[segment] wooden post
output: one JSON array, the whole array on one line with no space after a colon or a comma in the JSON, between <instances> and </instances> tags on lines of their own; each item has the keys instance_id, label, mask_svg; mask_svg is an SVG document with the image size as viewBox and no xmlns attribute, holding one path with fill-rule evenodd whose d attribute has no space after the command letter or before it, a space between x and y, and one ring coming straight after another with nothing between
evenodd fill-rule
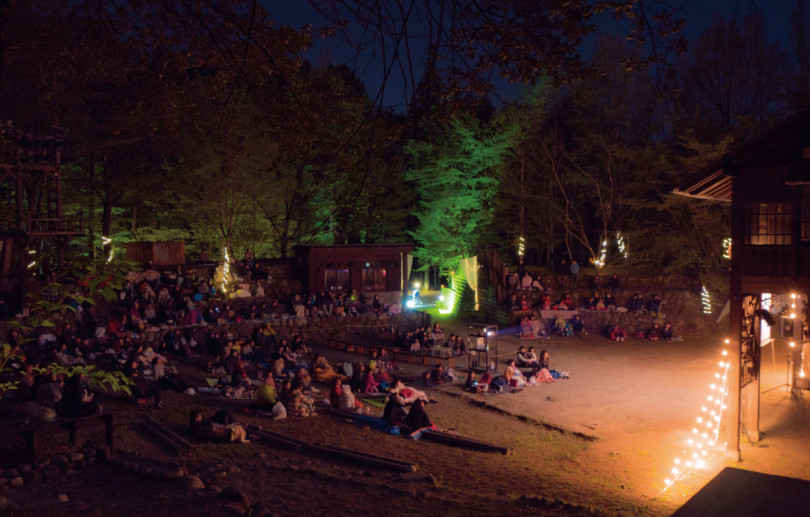
<instances>
[{"instance_id":1,"label":"wooden post","mask_svg":"<svg viewBox=\"0 0 810 517\"><path fill-rule=\"evenodd\" d=\"M730 364L728 372L728 383L729 391L728 402L726 447L728 456L738 462L741 458L740 448L741 370L742 366L741 349L741 336L743 312L742 277L740 270L740 252L732 250L730 264L730 288L729 341L728 360ZM733 188L731 217L732 243L739 248L744 241L744 208L741 188Z\"/></svg>"}]
</instances>

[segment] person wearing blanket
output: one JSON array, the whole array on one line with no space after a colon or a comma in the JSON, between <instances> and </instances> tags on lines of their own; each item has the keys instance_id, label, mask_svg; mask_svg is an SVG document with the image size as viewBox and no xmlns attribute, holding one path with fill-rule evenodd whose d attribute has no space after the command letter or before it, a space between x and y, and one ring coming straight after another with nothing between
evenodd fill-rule
<instances>
[{"instance_id":1,"label":"person wearing blanket","mask_svg":"<svg viewBox=\"0 0 810 517\"><path fill-rule=\"evenodd\" d=\"M409 387L405 386L401 381L397 381L394 386L389 391L389 393L398 393L403 397L405 404L411 404L418 399L426 402L430 402L425 392Z\"/></svg>"},{"instance_id":2,"label":"person wearing blanket","mask_svg":"<svg viewBox=\"0 0 810 517\"><path fill-rule=\"evenodd\" d=\"M407 415L402 422L400 426L401 434L407 434L412 435L424 429L436 429L435 425L430 420L424 408L425 401L421 399L416 399Z\"/></svg>"}]
</instances>

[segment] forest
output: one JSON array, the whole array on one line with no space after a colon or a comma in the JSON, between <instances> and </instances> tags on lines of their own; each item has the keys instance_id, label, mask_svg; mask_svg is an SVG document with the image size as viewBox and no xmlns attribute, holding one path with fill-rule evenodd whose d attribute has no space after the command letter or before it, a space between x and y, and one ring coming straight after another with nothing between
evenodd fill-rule
<instances>
[{"instance_id":1,"label":"forest","mask_svg":"<svg viewBox=\"0 0 810 517\"><path fill-rule=\"evenodd\" d=\"M810 10L805 0L794 1L791 25L775 38L766 31L766 14L754 8L729 19L716 18L693 42L683 37L684 20L663 3L648 0L549 2L440 0L313 0L312 9L328 19L328 25L292 27L274 21L274 3L245 0L4 1L0 1L0 115L18 127L42 131L54 126L66 129L62 166L65 215L82 219L87 234L71 243L71 253L103 259L113 247L132 241L184 241L189 261L205 255L219 261L224 246L239 258L249 249L261 258L288 258L296 245L413 242L420 265L449 269L481 248L495 248L509 264L549 265L562 258L600 265L619 262L656 266L686 274L705 275L723 268L724 240L729 235L728 206L673 196L672 187L773 123L807 106L810 95ZM360 55L379 59L381 91L367 91L367 73L357 60L342 63L312 56L315 43L332 38L352 41ZM597 21L607 18L625 23L622 35L600 30ZM404 91L400 104L385 103L385 88ZM503 83L517 91L508 98L501 93ZM593 51L583 52L583 41L592 42ZM13 213L4 199L4 219Z\"/></svg>"}]
</instances>

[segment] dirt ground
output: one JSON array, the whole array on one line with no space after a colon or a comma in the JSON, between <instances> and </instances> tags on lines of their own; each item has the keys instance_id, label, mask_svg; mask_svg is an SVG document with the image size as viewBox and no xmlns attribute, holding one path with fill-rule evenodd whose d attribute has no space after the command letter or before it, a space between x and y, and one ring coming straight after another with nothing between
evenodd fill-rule
<instances>
[{"instance_id":1,"label":"dirt ground","mask_svg":"<svg viewBox=\"0 0 810 517\"><path fill-rule=\"evenodd\" d=\"M116 433L119 447L159 460L183 463L205 483L205 489L192 491L177 482L158 481L102 463L66 475L0 489L0 495L12 504L5 509L9 515L237 515L262 515L262 508L270 515L342 515L370 511L394 515L480 515L505 512L527 515L670 515L726 466L810 480L810 455L805 446L810 418L804 401L794 401L780 384L785 384L785 344L777 341L775 350L763 349L762 441L753 444L743 439L741 462L731 461L719 445L706 467L662 492L674 458L680 455L719 366L722 336L707 337L669 343L632 340L617 344L599 336L556 338L540 341L522 341L511 335L500 335L500 370L521 344L550 351L551 367L569 372L572 378L511 393L492 395L466 395L455 384L430 393L439 402L427 408L437 426L471 437L513 447L512 456L478 452L390 436L322 412L315 417L272 421L245 414L238 403L200 396L168 395L168 409L157 411L115 400L107 405L119 415ZM198 444L194 455L176 459L134 430L135 422L147 413L180 433L193 406L210 412L226 406L247 422L300 439L361 450L417 463L420 470L411 476L382 471L281 448L256 439L249 444ZM242 502L226 502L219 492L227 486L238 486L245 496ZM331 362L361 359L357 356L327 351ZM463 326L444 320L446 331L467 334ZM419 369L411 365L402 370L404 376L418 376ZM58 502L57 496L65 495L69 502Z\"/></svg>"}]
</instances>

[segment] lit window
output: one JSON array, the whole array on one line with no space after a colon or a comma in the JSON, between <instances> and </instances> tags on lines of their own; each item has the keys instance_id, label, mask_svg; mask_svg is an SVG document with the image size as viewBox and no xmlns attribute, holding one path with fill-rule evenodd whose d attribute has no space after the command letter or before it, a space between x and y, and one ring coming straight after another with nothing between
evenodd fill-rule
<instances>
[{"instance_id":1,"label":"lit window","mask_svg":"<svg viewBox=\"0 0 810 517\"><path fill-rule=\"evenodd\" d=\"M387 286L386 282L387 272L386 268L376 268L372 266L363 268L362 273L362 284L364 290L386 290Z\"/></svg>"},{"instance_id":2,"label":"lit window","mask_svg":"<svg viewBox=\"0 0 810 517\"><path fill-rule=\"evenodd\" d=\"M328 290L339 291L348 291L350 287L350 280L349 269L330 268L325 269L325 285Z\"/></svg>"},{"instance_id":3,"label":"lit window","mask_svg":"<svg viewBox=\"0 0 810 517\"><path fill-rule=\"evenodd\" d=\"M792 245L792 212L790 203L747 203L746 208L745 235L745 245Z\"/></svg>"}]
</instances>

